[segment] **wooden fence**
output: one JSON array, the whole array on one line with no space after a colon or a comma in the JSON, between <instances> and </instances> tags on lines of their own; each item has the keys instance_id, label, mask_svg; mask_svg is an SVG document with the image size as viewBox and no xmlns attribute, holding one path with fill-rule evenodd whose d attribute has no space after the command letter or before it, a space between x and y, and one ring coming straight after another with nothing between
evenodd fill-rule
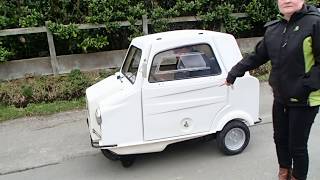
<instances>
[{"instance_id":1,"label":"wooden fence","mask_svg":"<svg viewBox=\"0 0 320 180\"><path fill-rule=\"evenodd\" d=\"M53 35L51 31L49 30L48 26L48 22L46 22L44 27L40 27L20 28L12 29L0 30L0 36L20 35L23 34L42 33L46 33L47 35L47 39L49 47L50 56L50 60L52 69L52 73L55 75L59 74L60 70L59 69L59 62L58 64L55 48ZM196 16L189 16L185 17L179 17L168 19L167 19L169 23L186 22L192 22L201 21L201 18ZM147 18L148 17L144 15L143 17L142 15L142 20L138 20L135 25L139 25L143 26L143 32L144 34L148 34L148 25L151 24L151 20ZM103 24L81 24L77 25L79 29L91 29L107 27ZM247 14L243 13L234 13L230 15L233 16L237 18L242 18L247 17ZM127 21L122 21L120 22L116 22L121 26L130 26L130 23ZM223 32L225 31L223 24L220 27L220 31Z\"/></svg>"}]
</instances>

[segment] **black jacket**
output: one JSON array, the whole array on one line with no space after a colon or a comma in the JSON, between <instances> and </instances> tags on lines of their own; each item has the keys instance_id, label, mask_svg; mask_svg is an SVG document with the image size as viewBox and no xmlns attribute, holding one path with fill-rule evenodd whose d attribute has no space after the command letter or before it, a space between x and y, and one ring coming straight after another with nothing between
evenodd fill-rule
<instances>
[{"instance_id":1,"label":"black jacket","mask_svg":"<svg viewBox=\"0 0 320 180\"><path fill-rule=\"evenodd\" d=\"M273 89L275 99L289 105L308 105L313 106L320 105L320 20L320 16L318 11L314 6L304 5L302 9L291 16L289 22L282 18L282 19L270 22L266 24L267 28L263 38L257 45L254 53L245 58L235 65L228 74L227 81L229 83L233 83L237 77L243 76L246 71L254 69L270 60L272 67L269 79L269 83Z\"/></svg>"}]
</instances>

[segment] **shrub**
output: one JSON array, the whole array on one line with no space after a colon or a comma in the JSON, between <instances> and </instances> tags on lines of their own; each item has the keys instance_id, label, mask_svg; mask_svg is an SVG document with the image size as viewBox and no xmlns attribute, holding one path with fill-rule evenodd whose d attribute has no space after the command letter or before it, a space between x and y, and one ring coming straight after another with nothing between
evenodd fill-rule
<instances>
[{"instance_id":1,"label":"shrub","mask_svg":"<svg viewBox=\"0 0 320 180\"><path fill-rule=\"evenodd\" d=\"M271 65L271 63L269 62L263 65L258 68L251 71L250 70L250 74L257 77L268 74L270 73Z\"/></svg>"},{"instance_id":2,"label":"shrub","mask_svg":"<svg viewBox=\"0 0 320 180\"><path fill-rule=\"evenodd\" d=\"M269 21L275 18L278 12L278 8L277 7L276 2L274 2L266 0L252 0L246 7L245 12L248 13L249 17L253 23L264 23Z\"/></svg>"},{"instance_id":3,"label":"shrub","mask_svg":"<svg viewBox=\"0 0 320 180\"><path fill-rule=\"evenodd\" d=\"M114 73L117 69L111 70L104 70L84 73L79 70L72 70L70 74L57 76L58 77L50 76L34 77L16 80L5 82L0 82L0 100L1 104L6 105L13 105L16 107L26 107L30 103L53 102L57 100L71 100L77 98L83 97L85 93L85 89L95 83L105 78Z\"/></svg>"},{"instance_id":4,"label":"shrub","mask_svg":"<svg viewBox=\"0 0 320 180\"><path fill-rule=\"evenodd\" d=\"M72 70L68 76L67 80L68 80L67 84L66 85L66 90L65 94L67 95L66 99L71 99L76 98L81 96L85 93L85 89L90 86L89 79L78 69L74 69L76 70Z\"/></svg>"},{"instance_id":5,"label":"shrub","mask_svg":"<svg viewBox=\"0 0 320 180\"><path fill-rule=\"evenodd\" d=\"M41 0L15 1L6 1L2 0L0 3L0 29L6 29L22 27L26 27L41 26L45 25L45 21L49 21L48 28L53 32L56 48L57 55L93 52L128 48L128 41L135 37L142 35L142 26L134 24L140 20L142 15L146 15L150 18L149 32L158 32L177 29L181 24L184 28L188 28L182 23L169 24L168 19L173 17L182 16L191 16L200 15L205 20L194 24L201 24L195 28L200 28L216 30L220 23L224 23L226 31L237 36L245 36L249 33L258 34L250 30L263 29L263 24L267 21L274 18L278 12L275 1L265 0L246 0L242 1L236 0L166 0L162 1L156 0L120 0L116 1L98 0L71 0L45 1ZM0 58L12 60L15 59L21 59L39 56L39 50L48 53L48 48L39 45L46 45L45 33L38 34L22 35L26 39L25 43L17 41L17 36L11 36L1 37L4 49L0 50ZM80 30L78 25L83 23L100 24L105 24L107 28ZM238 12L247 12L250 17L242 19L236 19L229 14ZM129 21L130 27L120 27L116 21ZM313 4L319 4L319 0L308 0Z\"/></svg>"},{"instance_id":6,"label":"shrub","mask_svg":"<svg viewBox=\"0 0 320 180\"><path fill-rule=\"evenodd\" d=\"M22 95L27 98L31 98L33 94L33 90L31 86L29 85L23 85L21 88Z\"/></svg>"},{"instance_id":7,"label":"shrub","mask_svg":"<svg viewBox=\"0 0 320 180\"><path fill-rule=\"evenodd\" d=\"M14 55L15 54L7 49L8 48L1 47L1 41L0 44L0 62L3 62L10 58L10 57Z\"/></svg>"}]
</instances>

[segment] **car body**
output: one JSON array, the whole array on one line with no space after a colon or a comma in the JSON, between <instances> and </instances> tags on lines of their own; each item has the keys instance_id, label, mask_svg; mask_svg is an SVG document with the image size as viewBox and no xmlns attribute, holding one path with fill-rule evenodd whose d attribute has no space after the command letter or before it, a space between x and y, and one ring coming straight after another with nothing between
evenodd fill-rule
<instances>
[{"instance_id":1,"label":"car body","mask_svg":"<svg viewBox=\"0 0 320 180\"><path fill-rule=\"evenodd\" d=\"M238 79L233 86L223 86L228 72L242 57L240 50L234 37L229 34L203 30L179 30L148 35L134 38L131 43L120 71L93 85L86 90L86 97L88 112L88 124L92 146L99 148L104 152L118 157L122 157L130 155L162 151L170 144L213 134L218 136L218 145L225 154L238 154L247 146L250 136L247 127L259 122L258 114L259 108L259 81L248 73Z\"/></svg>"}]
</instances>

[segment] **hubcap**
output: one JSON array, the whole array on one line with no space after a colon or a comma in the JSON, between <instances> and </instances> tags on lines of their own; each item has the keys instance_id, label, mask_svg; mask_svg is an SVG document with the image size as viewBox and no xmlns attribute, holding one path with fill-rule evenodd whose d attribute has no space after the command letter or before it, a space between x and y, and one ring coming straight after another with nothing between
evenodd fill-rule
<instances>
[{"instance_id":1,"label":"hubcap","mask_svg":"<svg viewBox=\"0 0 320 180\"><path fill-rule=\"evenodd\" d=\"M243 145L245 141L246 137L245 133L242 129L238 128L234 128L229 131L228 132L225 137L225 146L230 150L234 151L240 149Z\"/></svg>"}]
</instances>

